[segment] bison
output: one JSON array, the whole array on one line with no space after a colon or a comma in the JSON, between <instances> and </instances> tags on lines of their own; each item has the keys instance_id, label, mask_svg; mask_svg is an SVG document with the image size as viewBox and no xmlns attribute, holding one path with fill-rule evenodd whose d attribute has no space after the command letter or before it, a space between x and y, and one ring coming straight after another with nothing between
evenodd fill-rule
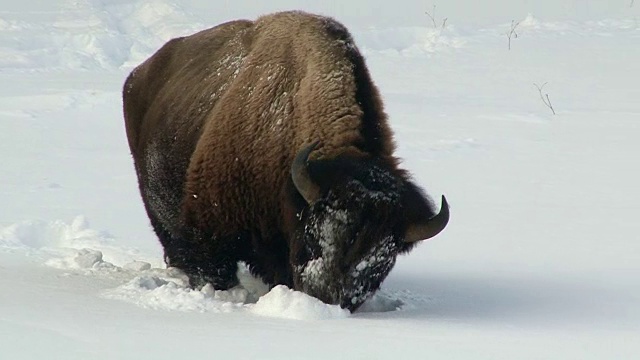
<instances>
[{"instance_id":1,"label":"bison","mask_svg":"<svg viewBox=\"0 0 640 360\"><path fill-rule=\"evenodd\" d=\"M373 84L363 58L346 28L331 18L295 11L266 15L254 21L242 20L228 22L192 35L171 40L129 74L122 93L126 131L145 208L153 228L163 247L167 266L179 268L189 276L191 287L210 283L219 290L237 286L237 262L245 262L253 273L272 286L282 284L353 311L377 290L394 265L398 254L408 252L418 241L432 237L444 229L449 219L448 205L443 195L440 212L436 212L431 200L410 179L407 172L398 168L392 135L378 90Z\"/></svg>"}]
</instances>

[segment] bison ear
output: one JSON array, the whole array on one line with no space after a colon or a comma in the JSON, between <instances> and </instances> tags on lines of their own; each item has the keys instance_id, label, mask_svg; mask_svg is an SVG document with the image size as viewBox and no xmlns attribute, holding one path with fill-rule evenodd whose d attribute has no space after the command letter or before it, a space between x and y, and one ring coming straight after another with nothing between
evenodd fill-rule
<instances>
[{"instance_id":1,"label":"bison ear","mask_svg":"<svg viewBox=\"0 0 640 360\"><path fill-rule=\"evenodd\" d=\"M406 227L404 241L407 243L413 243L419 241L428 239L435 236L445 228L449 220L449 206L447 201L443 194L441 201L442 201L440 211L435 214L428 200L419 188L410 182L408 188L403 198L403 203L406 210L405 214L406 218Z\"/></svg>"}]
</instances>

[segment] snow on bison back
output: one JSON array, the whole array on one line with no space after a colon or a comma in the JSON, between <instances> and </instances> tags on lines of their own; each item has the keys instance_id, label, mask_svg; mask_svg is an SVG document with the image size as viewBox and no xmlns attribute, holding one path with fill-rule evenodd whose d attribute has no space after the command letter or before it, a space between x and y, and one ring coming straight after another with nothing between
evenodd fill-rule
<instances>
[{"instance_id":1,"label":"snow on bison back","mask_svg":"<svg viewBox=\"0 0 640 360\"><path fill-rule=\"evenodd\" d=\"M377 290L394 265L397 255L408 251L419 241L433 237L445 228L449 218L448 204L443 196L441 210L437 213L432 202L397 164L391 131L378 93L362 57L345 27L333 19L300 12L283 12L261 17L255 21L232 21L192 35L171 40L129 75L123 90L125 126L146 211L165 251L165 262L188 273L192 287L208 283L221 290L237 285L236 262L245 261L253 273L272 286L282 284L353 311Z\"/></svg>"}]
</instances>

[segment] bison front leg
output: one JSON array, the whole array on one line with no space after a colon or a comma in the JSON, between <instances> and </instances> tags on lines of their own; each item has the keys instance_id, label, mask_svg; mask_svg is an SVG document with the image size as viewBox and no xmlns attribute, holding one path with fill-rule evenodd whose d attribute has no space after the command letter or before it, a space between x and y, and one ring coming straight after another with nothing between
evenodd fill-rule
<instances>
[{"instance_id":1,"label":"bison front leg","mask_svg":"<svg viewBox=\"0 0 640 360\"><path fill-rule=\"evenodd\" d=\"M197 233L190 236L182 236L180 240L172 240L170 246L165 246L165 261L167 265L184 271L189 278L190 286L195 288L210 284L217 290L225 290L238 285L237 272L237 262L242 259L239 244L235 241L241 237L223 238L217 238Z\"/></svg>"},{"instance_id":2,"label":"bison front leg","mask_svg":"<svg viewBox=\"0 0 640 360\"><path fill-rule=\"evenodd\" d=\"M206 259L190 258L179 258L179 262L170 260L169 265L183 270L189 278L189 285L194 288L198 288L210 283L216 290L226 290L238 285L237 272L237 262L223 261L217 261L217 259Z\"/></svg>"}]
</instances>

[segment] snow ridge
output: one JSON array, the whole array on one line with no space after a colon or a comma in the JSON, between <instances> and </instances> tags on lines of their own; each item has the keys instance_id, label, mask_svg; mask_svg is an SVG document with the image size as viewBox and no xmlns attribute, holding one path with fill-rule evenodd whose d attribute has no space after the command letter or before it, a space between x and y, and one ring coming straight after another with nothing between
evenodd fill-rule
<instances>
[{"instance_id":1,"label":"snow ridge","mask_svg":"<svg viewBox=\"0 0 640 360\"><path fill-rule=\"evenodd\" d=\"M163 269L161 260L151 258L150 262L140 260L140 254L133 250L117 246L118 241L107 233L93 230L84 216L77 216L69 224L59 220L50 222L40 221L27 221L0 228L0 251L10 252L21 251L40 259L47 266L73 274L89 277L94 276L111 279L122 284L101 293L103 297L132 303L141 307L155 310L172 311L225 313L241 311L247 311L264 316L303 320L338 319L348 317L350 312L335 305L329 305L301 292L292 290L284 286L277 286L269 291L267 286L251 275L245 265L239 264L238 275L241 285L228 291L215 290L210 284L198 289L190 288L187 276L176 268ZM368 305L363 306L362 312L396 310L405 303L390 294L374 297Z\"/></svg>"},{"instance_id":2,"label":"snow ridge","mask_svg":"<svg viewBox=\"0 0 640 360\"><path fill-rule=\"evenodd\" d=\"M252 307L252 312L260 315L302 320L341 319L349 317L350 312L335 305L328 305L304 293L292 290L283 285L275 286L267 295L260 298L256 304Z\"/></svg>"},{"instance_id":3,"label":"snow ridge","mask_svg":"<svg viewBox=\"0 0 640 360\"><path fill-rule=\"evenodd\" d=\"M0 68L37 70L52 69L58 70L65 69L116 69L122 67L130 67L138 64L171 38L192 33L204 27L193 20L193 16L173 2L164 0L140 1L68 0L61 4L52 23L42 22L35 24L19 21L0 19L0 31L9 32L13 35L0 37Z\"/></svg>"},{"instance_id":4,"label":"snow ridge","mask_svg":"<svg viewBox=\"0 0 640 360\"><path fill-rule=\"evenodd\" d=\"M117 245L117 241L108 233L95 230L90 227L88 219L83 216L77 216L69 223L59 220L51 221L33 220L20 222L0 229L0 249L9 250L19 250L46 259L48 265L63 269L91 268L96 263L108 262L120 266L142 259L157 265L162 264L158 260L144 258L137 250ZM88 262L87 257L96 259L92 262Z\"/></svg>"},{"instance_id":5,"label":"snow ridge","mask_svg":"<svg viewBox=\"0 0 640 360\"><path fill-rule=\"evenodd\" d=\"M62 2L53 22L32 23L0 17L0 31L12 35L0 37L0 67L4 70L42 70L83 69L81 70L132 68L143 61L167 41L176 37L191 34L214 25L194 21L197 17L177 4L168 0L132 1L116 0L112 1L98 0L67 0ZM478 36L488 33L497 38L502 38L510 23L473 33L459 30L454 24L445 24L437 28L424 26L351 28L356 42L365 54L381 54L389 56L399 56L419 57L461 49L470 41L475 41ZM580 22L544 22L530 14L518 22L518 31L552 35L571 33L609 36L612 30L636 31L639 27L637 20L607 20Z\"/></svg>"}]
</instances>

